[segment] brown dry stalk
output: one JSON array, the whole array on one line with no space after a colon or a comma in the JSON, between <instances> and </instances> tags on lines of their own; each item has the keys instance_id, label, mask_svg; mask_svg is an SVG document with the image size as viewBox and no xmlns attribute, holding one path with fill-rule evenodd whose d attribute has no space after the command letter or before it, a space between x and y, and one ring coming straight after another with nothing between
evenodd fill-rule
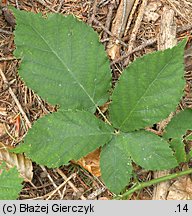
<instances>
[{"instance_id":1,"label":"brown dry stalk","mask_svg":"<svg viewBox=\"0 0 192 216\"><path fill-rule=\"evenodd\" d=\"M102 188L99 188L95 191L90 194L87 199L89 200L93 200L94 199L102 193L106 191L106 188L104 187L100 187Z\"/></svg>"},{"instance_id":2,"label":"brown dry stalk","mask_svg":"<svg viewBox=\"0 0 192 216\"><path fill-rule=\"evenodd\" d=\"M31 128L31 123L28 118L21 105L14 93L11 87L10 87L8 82L1 68L0 69L0 74L5 84L8 84L9 87L8 88L9 92L16 104L20 112L25 120L28 127L29 128Z\"/></svg>"},{"instance_id":3,"label":"brown dry stalk","mask_svg":"<svg viewBox=\"0 0 192 216\"><path fill-rule=\"evenodd\" d=\"M57 13L59 13L61 9L62 5L64 1L65 0L61 0L57 9Z\"/></svg>"},{"instance_id":4,"label":"brown dry stalk","mask_svg":"<svg viewBox=\"0 0 192 216\"><path fill-rule=\"evenodd\" d=\"M111 22L112 20L113 10L115 6L115 0L113 0L110 4L108 8L107 18L106 19L105 28L109 30L110 28ZM108 34L106 33L108 32L104 32L103 35L103 39L106 39Z\"/></svg>"},{"instance_id":5,"label":"brown dry stalk","mask_svg":"<svg viewBox=\"0 0 192 216\"><path fill-rule=\"evenodd\" d=\"M139 11L137 18L135 22L135 24L132 31L129 42L128 52L131 52L133 49L135 42L137 34L143 18L144 12L148 2L148 0L143 0L141 5ZM129 58L127 58L124 63L124 66L127 66L129 62Z\"/></svg>"},{"instance_id":6,"label":"brown dry stalk","mask_svg":"<svg viewBox=\"0 0 192 216\"><path fill-rule=\"evenodd\" d=\"M117 12L114 20L112 26L111 31L113 35L116 35L116 37L121 38L123 34L127 23L128 17L132 8L134 1L134 0L129 1L125 0L121 0L121 1L117 10ZM112 38L109 43L107 47L107 52L108 54L111 58L113 60L119 57L120 55L120 45L118 40L114 40L114 38Z\"/></svg>"},{"instance_id":7,"label":"brown dry stalk","mask_svg":"<svg viewBox=\"0 0 192 216\"><path fill-rule=\"evenodd\" d=\"M141 0L135 0L134 4L131 11L127 24L124 34L124 36L127 35L129 29L132 21L133 20L133 16L135 12L140 1Z\"/></svg>"},{"instance_id":8,"label":"brown dry stalk","mask_svg":"<svg viewBox=\"0 0 192 216\"><path fill-rule=\"evenodd\" d=\"M0 62L3 61L8 61L17 60L17 58L13 56L14 57L4 57L0 58Z\"/></svg>"},{"instance_id":9,"label":"brown dry stalk","mask_svg":"<svg viewBox=\"0 0 192 216\"><path fill-rule=\"evenodd\" d=\"M148 46L152 45L157 42L157 39L156 38L152 38L148 40L142 44L131 51L126 53L127 54L123 55L119 58L111 62L111 65L115 64L123 60L128 57L132 54L143 49Z\"/></svg>"},{"instance_id":10,"label":"brown dry stalk","mask_svg":"<svg viewBox=\"0 0 192 216\"><path fill-rule=\"evenodd\" d=\"M112 33L107 29L106 29L104 25L95 18L94 17L93 22L96 22L94 23L98 25L106 32L108 32L106 33L112 37L116 38L118 42L119 43L124 46L127 47L128 47L126 43L124 42L118 37Z\"/></svg>"},{"instance_id":11,"label":"brown dry stalk","mask_svg":"<svg viewBox=\"0 0 192 216\"><path fill-rule=\"evenodd\" d=\"M50 175L47 171L45 167L41 165L40 166L41 168L47 176L50 181L56 190L58 187L55 183L51 176ZM62 196L61 192L59 189L58 192L60 196L61 198Z\"/></svg>"},{"instance_id":12,"label":"brown dry stalk","mask_svg":"<svg viewBox=\"0 0 192 216\"><path fill-rule=\"evenodd\" d=\"M13 33L14 32L3 30L4 29L0 29L0 33L2 33L12 35Z\"/></svg>"},{"instance_id":13,"label":"brown dry stalk","mask_svg":"<svg viewBox=\"0 0 192 216\"><path fill-rule=\"evenodd\" d=\"M47 3L43 0L34 0L44 6L51 11L55 13L56 13L58 12L46 4Z\"/></svg>"},{"instance_id":14,"label":"brown dry stalk","mask_svg":"<svg viewBox=\"0 0 192 216\"><path fill-rule=\"evenodd\" d=\"M67 182L69 185L74 191L74 192L78 193L76 192L80 192L79 191L75 186L70 180L69 181L66 175L65 175L61 169L57 168L56 170L58 173L58 175L59 173L66 182L67 180ZM86 200L86 199L82 194L80 197L81 200Z\"/></svg>"},{"instance_id":15,"label":"brown dry stalk","mask_svg":"<svg viewBox=\"0 0 192 216\"><path fill-rule=\"evenodd\" d=\"M49 192L49 196L45 199L48 200L58 191L72 178L77 174L73 173L72 175L65 180L63 180L65 181L61 184L54 190L50 193Z\"/></svg>"},{"instance_id":16,"label":"brown dry stalk","mask_svg":"<svg viewBox=\"0 0 192 216\"><path fill-rule=\"evenodd\" d=\"M91 25L95 18L95 15L97 11L97 5L98 1L97 3L98 0L94 0L94 2L92 8L92 14L89 20L88 19L88 24L90 24Z\"/></svg>"}]
</instances>

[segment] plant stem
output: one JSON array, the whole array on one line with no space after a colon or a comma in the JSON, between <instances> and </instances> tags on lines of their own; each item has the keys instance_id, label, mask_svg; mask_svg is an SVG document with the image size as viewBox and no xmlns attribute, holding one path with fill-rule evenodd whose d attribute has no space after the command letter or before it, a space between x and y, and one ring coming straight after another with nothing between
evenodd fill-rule
<instances>
[{"instance_id":1,"label":"plant stem","mask_svg":"<svg viewBox=\"0 0 192 216\"><path fill-rule=\"evenodd\" d=\"M116 200L119 200L134 193L134 192L142 189L146 187L148 187L152 185L157 184L161 182L174 179L185 175L190 174L192 173L192 169L187 169L187 170L172 174L165 176L155 179L152 180L147 182L139 183L134 187L123 194L113 198Z\"/></svg>"}]
</instances>

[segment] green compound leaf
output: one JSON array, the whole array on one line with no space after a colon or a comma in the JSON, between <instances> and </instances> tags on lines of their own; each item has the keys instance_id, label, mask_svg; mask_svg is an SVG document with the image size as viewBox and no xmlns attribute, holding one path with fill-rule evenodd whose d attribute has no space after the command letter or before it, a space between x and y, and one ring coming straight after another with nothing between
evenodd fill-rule
<instances>
[{"instance_id":1,"label":"green compound leaf","mask_svg":"<svg viewBox=\"0 0 192 216\"><path fill-rule=\"evenodd\" d=\"M64 111L60 110L56 113L50 114L39 119L28 132L24 140L24 144L22 144L13 151L16 152L25 152L27 156L37 163L50 167L54 168L68 163L71 159L77 160L91 152L97 148L104 145L105 143L109 142L112 137L113 132L113 128L112 128L97 118L92 114L88 112L82 111Z\"/></svg>"},{"instance_id":2,"label":"green compound leaf","mask_svg":"<svg viewBox=\"0 0 192 216\"><path fill-rule=\"evenodd\" d=\"M44 19L41 14L35 14L13 9L16 20L15 41L16 45L15 56L22 59L22 62L19 73L28 86L51 104L57 104L61 107L58 112L40 118L28 132L22 144L13 151L17 153L25 152L27 156L37 163L54 168L67 163L71 160L77 160L101 146L102 146L101 161L102 176L107 186L115 193L120 193L129 182L132 175L132 161L144 168L150 170L157 170L168 169L178 166L177 162L167 142L170 138L169 133L169 127L167 127L167 137L163 139L151 133L141 130L134 132L132 131L144 128L165 118L175 109L182 95L185 82L183 78L184 70L183 61L184 41L174 48L147 55L135 61L123 73L112 96L112 105L110 105L110 116L114 127L121 130L120 134L114 136L114 128L101 121L92 114L98 106L103 104L108 100L111 80L109 61L102 45L98 40L98 36L90 27L71 16L65 17L59 14L50 14ZM183 160L179 156L178 146L173 141L171 144L178 161ZM2 172L5 176L6 171Z\"/></svg>"},{"instance_id":3,"label":"green compound leaf","mask_svg":"<svg viewBox=\"0 0 192 216\"><path fill-rule=\"evenodd\" d=\"M41 14L37 14L21 11L14 9L14 14L16 18L16 24L15 37L16 49L14 53L15 56L22 59L22 63L19 72L20 75L27 85L29 87L38 93L43 98L52 104L59 104L64 110L73 109L77 109L81 110L85 109L94 112L97 105L101 105L108 100L108 91L111 85L111 76L109 62L104 49L103 45L99 42L97 33L92 30L89 26L72 16L65 17L59 14L50 14L44 19Z\"/></svg>"},{"instance_id":4,"label":"green compound leaf","mask_svg":"<svg viewBox=\"0 0 192 216\"><path fill-rule=\"evenodd\" d=\"M109 143L102 148L100 159L100 164L102 176L102 178L107 186L113 193L118 194L127 186L132 176L132 164L131 160L130 155L127 148L127 140L122 136L115 136L110 143Z\"/></svg>"},{"instance_id":5,"label":"green compound leaf","mask_svg":"<svg viewBox=\"0 0 192 216\"><path fill-rule=\"evenodd\" d=\"M185 43L185 39L175 47L163 51L159 51L155 53L149 54L134 61L122 74L112 96L112 103L110 107L110 114L114 127L118 128L125 132L133 131L137 129L140 129L153 124L167 117L176 107L183 93L185 82L183 78L184 72L183 56Z\"/></svg>"},{"instance_id":6,"label":"green compound leaf","mask_svg":"<svg viewBox=\"0 0 192 216\"><path fill-rule=\"evenodd\" d=\"M145 131L137 131L139 132L125 133L121 133L113 137L113 139L106 145L102 148L100 162L102 178L109 189L116 194L119 194L128 184L132 175L132 161L144 168L148 170L160 170L169 169L177 166L178 165L173 153L169 147L169 144L163 139L152 133Z\"/></svg>"},{"instance_id":7,"label":"green compound leaf","mask_svg":"<svg viewBox=\"0 0 192 216\"><path fill-rule=\"evenodd\" d=\"M21 183L23 182L23 179L19 177L19 173L15 166L7 171L4 166L1 165L0 168L1 171L2 169L2 173L0 175L0 200L13 200L17 199L22 188L23 187Z\"/></svg>"}]
</instances>

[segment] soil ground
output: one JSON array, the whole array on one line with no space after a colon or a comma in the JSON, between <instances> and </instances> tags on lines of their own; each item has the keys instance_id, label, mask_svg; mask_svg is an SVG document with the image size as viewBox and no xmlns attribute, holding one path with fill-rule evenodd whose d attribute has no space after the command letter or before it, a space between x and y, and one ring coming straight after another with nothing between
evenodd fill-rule
<instances>
[{"instance_id":1,"label":"soil ground","mask_svg":"<svg viewBox=\"0 0 192 216\"><path fill-rule=\"evenodd\" d=\"M44 15L50 12L55 13L60 13L64 15L72 14L92 26L94 30L98 32L100 40L104 45L111 61L111 68L113 76L113 83L115 83L122 71L130 62L143 55L158 50L159 41L158 41L162 19L162 15L165 8L168 8L174 12L174 21L176 25L176 38L178 42L187 36L188 40L185 53L186 83L185 94L180 103L180 109L188 108L192 108L192 46L192 0L161 0L157 1L151 0L146 0L124 1L130 3L121 4L124 0L77 0L73 1L67 0L8 0L10 1L1 0L0 23L0 66L8 82L6 84L0 75L0 140L4 145L15 146L20 143L27 132L28 127L13 97L8 90L9 85L31 124L49 111L55 110L31 90L26 87L19 77L17 71L19 67L19 61L14 58L13 53L15 48L13 32L15 24L13 18L6 9L6 4L11 5L21 10L30 11L35 13L42 12ZM33 163L33 177L32 182L25 182L19 199L112 199L113 194L107 190L100 177L96 177L85 169L77 164L72 162L67 166L60 167L60 171L39 166ZM130 188L136 181L147 181L153 178L153 173L143 170L139 167L135 167L135 171L136 177L129 186ZM131 199L143 200L152 199L154 187L148 187L132 195ZM50 192L55 190L64 181L63 178L70 178L70 181L49 197ZM188 180L182 179L183 183L175 190L182 190L183 186L188 184L188 189L192 188L192 183ZM89 171L93 170L94 166L98 168L97 160L89 162ZM181 170L191 164L183 164L177 169ZM126 13L129 13L128 22L126 18ZM171 199L179 199L176 195ZM170 183L172 185L177 181L175 180ZM133 1L133 5L126 5L131 3ZM123 15L123 11L128 11L124 14Z\"/></svg>"}]
</instances>

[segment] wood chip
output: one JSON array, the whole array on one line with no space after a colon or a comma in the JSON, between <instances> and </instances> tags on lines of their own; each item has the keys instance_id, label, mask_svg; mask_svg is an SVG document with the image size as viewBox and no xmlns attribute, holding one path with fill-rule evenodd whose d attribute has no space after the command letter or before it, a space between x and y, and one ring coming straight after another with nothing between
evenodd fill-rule
<instances>
[{"instance_id":1,"label":"wood chip","mask_svg":"<svg viewBox=\"0 0 192 216\"><path fill-rule=\"evenodd\" d=\"M111 32L119 38L120 38L123 36L125 28L127 23L128 17L132 8L134 1L134 0L129 1L125 0L122 0L119 6L114 20L112 25ZM112 60L116 59L120 57L120 49L121 47L118 40L111 39L107 47L107 52L110 57Z\"/></svg>"}]
</instances>

